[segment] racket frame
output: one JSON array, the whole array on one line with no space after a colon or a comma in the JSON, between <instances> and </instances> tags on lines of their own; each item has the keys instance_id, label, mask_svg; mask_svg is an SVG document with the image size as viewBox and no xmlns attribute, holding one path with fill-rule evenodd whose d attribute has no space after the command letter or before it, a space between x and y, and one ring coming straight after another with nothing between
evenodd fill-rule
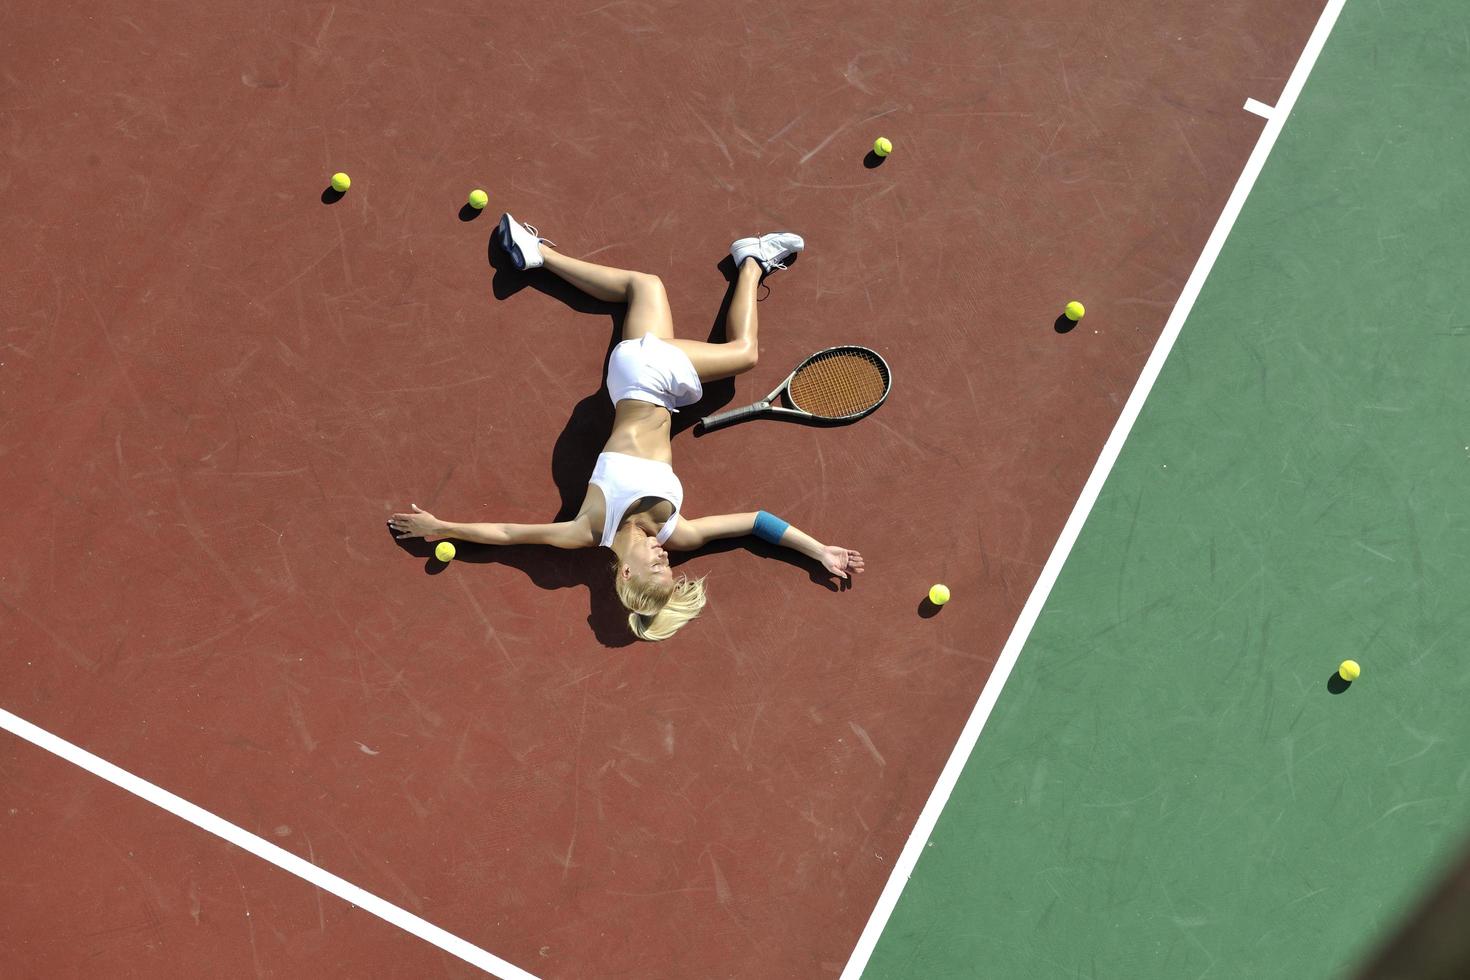
<instances>
[{"instance_id":1,"label":"racket frame","mask_svg":"<svg viewBox=\"0 0 1470 980\"><path fill-rule=\"evenodd\" d=\"M705 431L758 415L773 415L822 424L842 424L858 420L874 411L883 404L892 388L892 372L886 360L877 352L870 348L849 344L830 347L813 353L805 358L765 397L744 407L714 414L701 419L700 426ZM885 384L882 394L872 405L859 412L837 417L820 416L798 408L788 408L778 403L783 392L790 398L789 385L799 371L818 358L835 351L859 351L876 359L881 367Z\"/></svg>"}]
</instances>

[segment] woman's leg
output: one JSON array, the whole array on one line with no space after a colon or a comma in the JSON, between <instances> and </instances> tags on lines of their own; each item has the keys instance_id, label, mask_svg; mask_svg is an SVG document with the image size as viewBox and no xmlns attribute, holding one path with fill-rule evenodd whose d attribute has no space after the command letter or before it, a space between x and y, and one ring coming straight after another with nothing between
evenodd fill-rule
<instances>
[{"instance_id":1,"label":"woman's leg","mask_svg":"<svg viewBox=\"0 0 1470 980\"><path fill-rule=\"evenodd\" d=\"M540 248L545 268L596 299L608 302L627 302L628 309L623 328L624 339L637 339L649 333L666 340L673 339L673 323L666 294L662 282L657 276L599 265L562 255L543 243Z\"/></svg>"},{"instance_id":2,"label":"woman's leg","mask_svg":"<svg viewBox=\"0 0 1470 980\"><path fill-rule=\"evenodd\" d=\"M755 259L748 258L740 264L736 286L726 318L726 343L716 344L673 338L668 341L681 349L691 360L702 382L723 379L751 370L758 361L756 294L763 269Z\"/></svg>"}]
</instances>

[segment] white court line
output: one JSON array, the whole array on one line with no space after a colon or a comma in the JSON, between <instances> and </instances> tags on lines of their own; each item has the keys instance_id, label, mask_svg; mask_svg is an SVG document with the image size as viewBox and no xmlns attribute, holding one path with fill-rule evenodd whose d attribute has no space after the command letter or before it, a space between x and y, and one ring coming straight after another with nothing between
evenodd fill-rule
<instances>
[{"instance_id":1,"label":"white court line","mask_svg":"<svg viewBox=\"0 0 1470 980\"><path fill-rule=\"evenodd\" d=\"M538 980L533 975L352 884L283 849L8 712L0 708L0 727L159 807L295 875L485 971L507 980Z\"/></svg>"},{"instance_id":2,"label":"white court line","mask_svg":"<svg viewBox=\"0 0 1470 980\"><path fill-rule=\"evenodd\" d=\"M1274 108L1253 98L1247 98L1243 108L1247 111L1251 112L1265 119L1270 120L1276 112Z\"/></svg>"},{"instance_id":3,"label":"white court line","mask_svg":"<svg viewBox=\"0 0 1470 980\"><path fill-rule=\"evenodd\" d=\"M910 835L841 976L843 980L857 980L866 967L880 937L995 704L1077 538L1225 242L1343 8L1345 0L1329 0L1222 213L1159 338L1012 631L968 721Z\"/></svg>"}]
</instances>

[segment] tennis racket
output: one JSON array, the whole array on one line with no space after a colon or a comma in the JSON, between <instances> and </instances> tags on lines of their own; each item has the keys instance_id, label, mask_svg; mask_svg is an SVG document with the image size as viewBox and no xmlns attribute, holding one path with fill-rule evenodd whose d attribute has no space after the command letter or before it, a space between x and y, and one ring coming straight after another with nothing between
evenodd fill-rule
<instances>
[{"instance_id":1,"label":"tennis racket","mask_svg":"<svg viewBox=\"0 0 1470 980\"><path fill-rule=\"evenodd\" d=\"M891 389L891 372L883 358L874 351L860 346L839 346L820 351L808 357L766 397L748 406L723 412L700 420L703 430L708 430L754 416L768 414L822 422L851 422L868 415L883 403ZM777 399L784 392L791 408L780 406Z\"/></svg>"}]
</instances>

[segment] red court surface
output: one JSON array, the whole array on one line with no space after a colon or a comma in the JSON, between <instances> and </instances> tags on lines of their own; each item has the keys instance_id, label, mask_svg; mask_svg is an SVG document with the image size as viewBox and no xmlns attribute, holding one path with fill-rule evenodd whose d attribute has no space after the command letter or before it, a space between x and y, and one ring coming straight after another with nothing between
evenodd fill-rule
<instances>
[{"instance_id":1,"label":"red court surface","mask_svg":"<svg viewBox=\"0 0 1470 980\"><path fill-rule=\"evenodd\" d=\"M6 856L0 887L0 948L7 978L204 976L476 976L478 971L430 945L182 821L176 817L34 747L11 742L0 755L7 788L0 843ZM284 824L258 828L263 836L310 856L319 842L299 837L297 829Z\"/></svg>"},{"instance_id":2,"label":"red court surface","mask_svg":"<svg viewBox=\"0 0 1470 980\"><path fill-rule=\"evenodd\" d=\"M540 976L809 977L839 972L1051 546L1261 128L1243 100L1274 102L1319 11L1319 2L880 4L331 5L141 3L69 8L24 1L0 12L4 302L0 310L0 446L7 558L0 580L1 706ZM467 547L437 574L426 545L395 543L383 520L412 501L448 520L545 521L579 501L612 415L599 381L618 313L544 274L518 275L486 246L501 209L536 224L568 254L661 275L682 337L718 337L732 239L786 227L805 235L808 251L761 290L761 366L680 416L674 451L690 515L769 508L824 541L861 549L870 571L840 592L812 564L739 542L690 557L680 570L710 576L706 614L665 645L634 643L610 586L609 553ZM468 966L4 734L6 836L0 883L8 907L0 974L201 976L252 961L261 975L427 976ZM874 346L894 367L894 395L869 420L834 430L758 421L698 437L688 426L709 410L762 395L807 353L839 342ZM956 596L937 616L920 615L920 599L939 580ZM491 192L486 214L461 221L460 202L477 185ZM1091 311L1070 333L1052 323L1074 297ZM334 170L355 177L345 198L320 199ZM877 134L897 145L880 167L863 160Z\"/></svg>"}]
</instances>

